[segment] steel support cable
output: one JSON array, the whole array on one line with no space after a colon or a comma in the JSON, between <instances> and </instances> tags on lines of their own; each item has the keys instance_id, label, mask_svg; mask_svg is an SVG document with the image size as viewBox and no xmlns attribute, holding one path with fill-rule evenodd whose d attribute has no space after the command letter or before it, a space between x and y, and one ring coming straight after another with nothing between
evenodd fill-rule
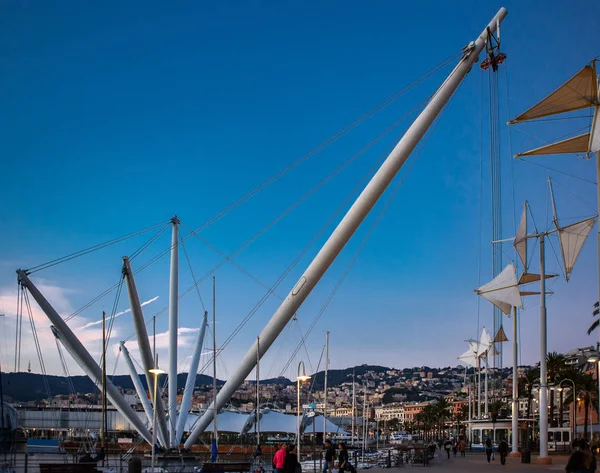
<instances>
[{"instance_id":1,"label":"steel support cable","mask_svg":"<svg viewBox=\"0 0 600 473\"><path fill-rule=\"evenodd\" d=\"M565 186L555 179L552 179L552 182L557 184L572 196L578 200L591 210L596 215L598 214L598 210L596 209L590 204L575 194L571 191Z\"/></svg>"},{"instance_id":2,"label":"steel support cable","mask_svg":"<svg viewBox=\"0 0 600 473\"><path fill-rule=\"evenodd\" d=\"M521 162L539 167L544 169L548 171L563 175L570 178L574 179L594 185L597 185L597 183L593 181L583 178L552 168L530 161L520 158L516 158Z\"/></svg>"},{"instance_id":3,"label":"steel support cable","mask_svg":"<svg viewBox=\"0 0 600 473\"><path fill-rule=\"evenodd\" d=\"M179 295L178 298L180 300L188 294L198 285L213 274L219 269L229 260L233 258L266 232L270 228L281 220L344 169L394 129L428 101L429 97L417 105L410 111L391 125L379 135L372 140L359 151L332 172L266 225L251 237L233 252L225 259L220 262ZM167 305L154 314L154 318L161 315L168 309ZM275 289L271 286L265 296L268 297L273 294ZM186 236L186 239L197 234L198 229ZM132 334L124 341L128 341L133 338L134 334ZM306 247L300 257L310 248ZM283 276L285 276L294 267L291 267ZM263 297L261 305L267 300ZM276 287L282 282L278 281ZM150 319L145 324L149 325Z\"/></svg>"},{"instance_id":4,"label":"steel support cable","mask_svg":"<svg viewBox=\"0 0 600 473\"><path fill-rule=\"evenodd\" d=\"M255 276L240 265L228 255L219 249L210 242L202 237L197 233L192 235L197 239L204 245L237 269L244 275L263 288L269 290L269 286L257 277ZM193 229L183 224L180 225L191 233L193 232ZM283 301L284 297L275 293L272 295Z\"/></svg>"},{"instance_id":5,"label":"steel support cable","mask_svg":"<svg viewBox=\"0 0 600 473\"><path fill-rule=\"evenodd\" d=\"M303 345L307 359L309 367L312 372L313 369L312 363L310 357L310 356L306 343L303 343ZM296 316L294 320L295 324L294 324L298 329L298 333L299 331L301 341L305 340L299 321L297 317Z\"/></svg>"},{"instance_id":6,"label":"steel support cable","mask_svg":"<svg viewBox=\"0 0 600 473\"><path fill-rule=\"evenodd\" d=\"M484 177L483 166L483 71L480 69L480 83L479 104L480 108L479 125L479 169L480 173L479 196L479 208L478 231L478 287L481 287L482 263L482 256L483 208L483 181ZM480 328L481 298L477 296L476 300L477 312L477 325L474 339L478 340L479 338Z\"/></svg>"},{"instance_id":7,"label":"steel support cable","mask_svg":"<svg viewBox=\"0 0 600 473\"><path fill-rule=\"evenodd\" d=\"M130 239L148 232L160 226L165 225L165 223L161 222L137 231L113 239L78 251L50 261L33 267L26 270L27 274L31 274L65 262L90 253L113 245L120 242Z\"/></svg>"},{"instance_id":8,"label":"steel support cable","mask_svg":"<svg viewBox=\"0 0 600 473\"><path fill-rule=\"evenodd\" d=\"M44 383L47 391L48 398L52 398L51 392L47 378L47 374L40 344L31 307L28 296L26 291L23 291L24 295L25 303L28 313L31 327L32 331L32 338L33 338L37 353L41 371L42 371Z\"/></svg>"},{"instance_id":9,"label":"steel support cable","mask_svg":"<svg viewBox=\"0 0 600 473\"><path fill-rule=\"evenodd\" d=\"M381 102L366 113L335 133L292 163L253 189L206 221L193 231L198 232L209 226L234 209L252 197L319 152L333 142L380 111L400 97L417 86L452 62L457 56L463 54L462 49L453 54L430 70Z\"/></svg>"},{"instance_id":10,"label":"steel support cable","mask_svg":"<svg viewBox=\"0 0 600 473\"><path fill-rule=\"evenodd\" d=\"M184 239L182 237L181 233L179 234L181 245L182 247L188 264L193 281L195 287L201 304L204 311L205 312L206 312L206 308L202 297L199 288L193 269L187 250L184 243Z\"/></svg>"},{"instance_id":11,"label":"steel support cable","mask_svg":"<svg viewBox=\"0 0 600 473\"><path fill-rule=\"evenodd\" d=\"M327 228L343 210L355 192L360 187L361 181L347 196L325 223L318 231L300 253L275 282L270 289L259 301L242 321L230 336L226 340L221 349L222 350L228 345L250 319L262 306L270 296L299 262L306 253L324 232Z\"/></svg>"},{"instance_id":12,"label":"steel support cable","mask_svg":"<svg viewBox=\"0 0 600 473\"><path fill-rule=\"evenodd\" d=\"M346 267L344 272L338 280L311 324L304 337L308 337L325 311L354 264L366 245L378 224L381 220L402 186L406 178L418 160L424 148L448 106L451 102L454 96L452 96L424 137L419 145L419 149L414 152L414 157L408 165L406 172L402 174L383 206L364 238L359 247ZM297 354L305 340L302 340L295 349L292 355L281 372L280 377L287 370L291 362Z\"/></svg>"},{"instance_id":13,"label":"steel support cable","mask_svg":"<svg viewBox=\"0 0 600 473\"><path fill-rule=\"evenodd\" d=\"M75 311L65 318L66 323L90 307L114 290L118 288L121 283L122 285L122 280L119 280L119 282L110 287ZM143 244L140 248L133 253L134 257L140 254L140 249L146 250L152 242L154 242L158 236L162 235L166 229L170 225L170 221L164 228L160 229L158 233L147 242ZM170 250L170 248L159 255L159 258L154 257L150 264L146 264L134 272L134 275L142 271L156 261Z\"/></svg>"},{"instance_id":14,"label":"steel support cable","mask_svg":"<svg viewBox=\"0 0 600 473\"><path fill-rule=\"evenodd\" d=\"M264 189L290 171L301 164L352 129L381 110L401 96L422 83L428 78L449 64L458 54L462 54L462 49L460 52L456 52L419 78L383 101L368 112L354 121L291 164L252 190L205 222L186 237L186 239L194 235L218 220L226 214ZM135 274L145 269L170 251L170 247L138 269ZM116 288L116 284L105 291L92 301L90 305L94 303ZM79 314L81 310L69 315L68 320ZM81 255L74 254L73 258ZM31 271L39 267L34 267ZM170 220L167 225L171 223Z\"/></svg>"},{"instance_id":15,"label":"steel support cable","mask_svg":"<svg viewBox=\"0 0 600 473\"><path fill-rule=\"evenodd\" d=\"M19 344L20 346L19 339L19 328L20 306L20 296L21 286L19 282L17 282L17 288L16 311L16 315L15 338L15 357L14 372L19 372Z\"/></svg>"}]
</instances>

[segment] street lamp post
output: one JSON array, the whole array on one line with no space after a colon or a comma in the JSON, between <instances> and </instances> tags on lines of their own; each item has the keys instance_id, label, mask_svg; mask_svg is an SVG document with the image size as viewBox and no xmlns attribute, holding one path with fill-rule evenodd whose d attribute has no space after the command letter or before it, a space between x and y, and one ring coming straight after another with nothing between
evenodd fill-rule
<instances>
[{"instance_id":1,"label":"street lamp post","mask_svg":"<svg viewBox=\"0 0 600 473\"><path fill-rule=\"evenodd\" d=\"M158 378L160 374L167 373L158 367L158 358L156 355L155 362L155 368L150 369L149 372L154 375L154 394L153 419L152 440L151 471L154 473L155 469L156 450L157 434L156 430L157 426L157 394Z\"/></svg>"},{"instance_id":2,"label":"street lamp post","mask_svg":"<svg viewBox=\"0 0 600 473\"><path fill-rule=\"evenodd\" d=\"M565 382L570 382L572 385L572 394L574 407L573 410L573 422L571 425L572 430L571 437L571 442L573 441L576 434L576 413L577 415L576 408L576 389L575 382L570 379L563 379L559 384L559 391L563 391L562 384ZM561 425L562 423L562 411L561 413Z\"/></svg>"},{"instance_id":3,"label":"street lamp post","mask_svg":"<svg viewBox=\"0 0 600 473\"><path fill-rule=\"evenodd\" d=\"M598 384L598 412L599 426L600 424L600 354L596 354L589 357L587 361L594 363L596 366L596 373Z\"/></svg>"},{"instance_id":4,"label":"street lamp post","mask_svg":"<svg viewBox=\"0 0 600 473\"><path fill-rule=\"evenodd\" d=\"M300 449L301 445L300 439L301 427L301 419L300 415L301 403L301 398L300 394L301 382L309 380L311 377L306 374L305 370L305 366L302 360L298 363L297 384L297 436L296 440L297 444L297 449L298 461L300 461L301 455ZM302 367L302 373L300 370Z\"/></svg>"}]
</instances>

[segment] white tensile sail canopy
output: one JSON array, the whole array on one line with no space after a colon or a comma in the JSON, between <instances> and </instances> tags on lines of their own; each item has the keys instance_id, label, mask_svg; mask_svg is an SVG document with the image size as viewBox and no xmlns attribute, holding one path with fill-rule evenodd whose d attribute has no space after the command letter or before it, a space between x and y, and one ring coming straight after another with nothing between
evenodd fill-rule
<instances>
[{"instance_id":1,"label":"white tensile sail canopy","mask_svg":"<svg viewBox=\"0 0 600 473\"><path fill-rule=\"evenodd\" d=\"M539 155L574 153L585 153L586 155L600 151L600 101L596 68L596 61L592 61L564 84L540 102L509 122L511 124L537 119L587 108L594 107L593 119L590 132L518 154L517 157Z\"/></svg>"},{"instance_id":2,"label":"white tensile sail canopy","mask_svg":"<svg viewBox=\"0 0 600 473\"><path fill-rule=\"evenodd\" d=\"M561 228L557 228L565 274L566 279L568 280L581 250L589 234L594 226L596 221L596 217L592 217L585 220L571 224Z\"/></svg>"},{"instance_id":3,"label":"white tensile sail canopy","mask_svg":"<svg viewBox=\"0 0 600 473\"><path fill-rule=\"evenodd\" d=\"M458 359L473 367L478 367L480 359L495 353L494 348L494 344L490 336L485 327L484 326L479 341L475 340L468 340L469 348L466 352L459 356Z\"/></svg>"},{"instance_id":4,"label":"white tensile sail canopy","mask_svg":"<svg viewBox=\"0 0 600 473\"><path fill-rule=\"evenodd\" d=\"M506 314L510 314L512 306L522 308L522 303L521 297L516 276L516 267L510 262L493 280L477 289L475 292L488 300Z\"/></svg>"},{"instance_id":5,"label":"white tensile sail canopy","mask_svg":"<svg viewBox=\"0 0 600 473\"><path fill-rule=\"evenodd\" d=\"M526 272L528 268L527 251L527 207L528 203L525 200L523 211L521 218L513 244L521 261L523 265L524 271Z\"/></svg>"},{"instance_id":6,"label":"white tensile sail canopy","mask_svg":"<svg viewBox=\"0 0 600 473\"><path fill-rule=\"evenodd\" d=\"M541 101L509 122L513 124L525 121L542 118L558 114L584 109L597 104L598 92L595 63L587 65L560 87Z\"/></svg>"}]
</instances>

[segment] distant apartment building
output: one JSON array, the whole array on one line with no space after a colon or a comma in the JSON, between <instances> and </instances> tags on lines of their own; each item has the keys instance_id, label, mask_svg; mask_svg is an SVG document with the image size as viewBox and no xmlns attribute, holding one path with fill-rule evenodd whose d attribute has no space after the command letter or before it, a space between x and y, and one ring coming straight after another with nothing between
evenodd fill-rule
<instances>
[{"instance_id":1,"label":"distant apartment building","mask_svg":"<svg viewBox=\"0 0 600 473\"><path fill-rule=\"evenodd\" d=\"M430 403L426 402L424 403L408 403L404 405L404 412L405 422L413 422L416 415L422 411L425 406Z\"/></svg>"},{"instance_id":2,"label":"distant apartment building","mask_svg":"<svg viewBox=\"0 0 600 473\"><path fill-rule=\"evenodd\" d=\"M404 423L405 416L404 411L404 405L400 404L389 404L382 406L375 408L375 419L379 421L388 421L394 419L398 419L402 423Z\"/></svg>"}]
</instances>

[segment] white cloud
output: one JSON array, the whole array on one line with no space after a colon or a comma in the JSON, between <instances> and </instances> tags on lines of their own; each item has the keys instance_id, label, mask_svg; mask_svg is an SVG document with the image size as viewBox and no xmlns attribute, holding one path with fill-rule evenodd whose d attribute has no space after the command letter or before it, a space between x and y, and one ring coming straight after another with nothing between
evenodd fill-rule
<instances>
[{"instance_id":1,"label":"white cloud","mask_svg":"<svg viewBox=\"0 0 600 473\"><path fill-rule=\"evenodd\" d=\"M100 320L92 322L90 322L79 328L83 329L86 329L93 326L102 324L102 319L100 319ZM142 303L141 304L142 307L147 305L155 301L160 297L158 296L155 297ZM113 318L116 318L127 313L131 312L131 309L127 309L123 311L115 314Z\"/></svg>"}]
</instances>

